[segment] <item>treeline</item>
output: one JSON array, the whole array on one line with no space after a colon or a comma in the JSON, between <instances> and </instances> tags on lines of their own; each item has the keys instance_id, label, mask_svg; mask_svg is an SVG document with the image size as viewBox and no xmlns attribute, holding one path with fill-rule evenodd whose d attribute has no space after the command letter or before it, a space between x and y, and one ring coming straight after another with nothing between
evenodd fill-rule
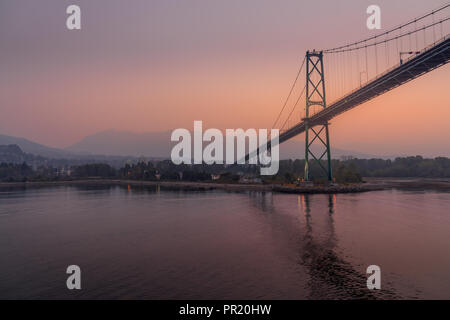
<instances>
[{"instance_id":1,"label":"treeline","mask_svg":"<svg viewBox=\"0 0 450 320\"><path fill-rule=\"evenodd\" d=\"M397 158L394 160L368 159L352 159L347 161L347 163L354 164L358 169L362 176L371 177L412 177L435 178L450 178L450 159L445 157L439 157L432 159L423 158L422 156L414 156L412 157L405 157Z\"/></svg>"},{"instance_id":2,"label":"treeline","mask_svg":"<svg viewBox=\"0 0 450 320\"><path fill-rule=\"evenodd\" d=\"M259 176L260 168L255 165L208 165L204 164L198 165L175 165L169 160L154 162L140 162L136 164L128 164L118 169L107 164L97 163L86 164L73 166L66 170L50 167L40 167L34 170L25 162L21 164L0 163L0 181L36 181L86 179L118 179L155 181L159 180L172 181L199 181L238 182L243 177L250 177L268 183L294 183L304 179L304 160L284 160L280 161L278 174L271 176ZM420 156L398 158L394 160L366 159L332 160L332 170L335 181L341 183L361 182L363 177L405 177L450 178L450 159L443 157L431 159L426 159ZM326 181L323 169L316 161L310 161L310 176L315 182ZM321 166L326 167L325 160Z\"/></svg>"},{"instance_id":3,"label":"treeline","mask_svg":"<svg viewBox=\"0 0 450 320\"><path fill-rule=\"evenodd\" d=\"M255 175L259 172L259 168L254 165L247 165L243 166L233 165L229 166L223 165L208 165L204 164L194 165L188 165L184 164L178 165L174 164L169 160L154 162L141 162L134 164L127 164L118 170L106 164L88 164L71 167L71 177L79 179L86 178L110 178L130 180L137 180L156 181L160 180L169 181L208 181L213 180L213 175L217 176L216 179L220 182L234 182L239 181L240 176L248 174Z\"/></svg>"},{"instance_id":4,"label":"treeline","mask_svg":"<svg viewBox=\"0 0 450 320\"><path fill-rule=\"evenodd\" d=\"M411 177L434 178L450 178L450 159L445 157L438 157L433 159L425 158L421 156L413 156L411 157L400 157L393 160L375 159L364 159L332 160L332 168L333 176L337 182L354 182L361 181L362 177ZM288 160L280 162L280 169L276 177L285 177L285 180L303 179L304 175L304 160ZM324 176L324 170L314 161L310 161L309 171L311 178L321 180ZM327 163L324 160L321 165L326 168Z\"/></svg>"},{"instance_id":5,"label":"treeline","mask_svg":"<svg viewBox=\"0 0 450 320\"><path fill-rule=\"evenodd\" d=\"M35 174L31 167L25 163L20 164L8 163L0 163L0 181L26 181Z\"/></svg>"},{"instance_id":6,"label":"treeline","mask_svg":"<svg viewBox=\"0 0 450 320\"><path fill-rule=\"evenodd\" d=\"M237 182L242 175L256 175L259 169L256 165L233 165L229 166L223 165L208 165L204 164L198 165L175 165L169 160L155 162L139 162L135 164L127 164L121 168L116 169L108 164L100 163L92 163L72 166L69 168L60 168L49 166L40 166L33 170L31 166L27 165L25 162L21 164L5 163L0 163L0 181L7 182L48 181L60 181L90 179L115 179L156 181L160 180L171 181L202 181Z\"/></svg>"},{"instance_id":7,"label":"treeline","mask_svg":"<svg viewBox=\"0 0 450 320\"><path fill-rule=\"evenodd\" d=\"M136 164L128 164L118 170L116 176L120 179L141 180L158 181L156 180L175 181L212 181L215 175L215 179L220 182L234 182L239 181L240 176L248 174L255 175L259 172L259 168L254 165L247 165L243 166L233 165L229 166L216 164L212 165L201 164L195 165L188 165L184 164L178 165L173 164L170 160L155 162L140 162Z\"/></svg>"},{"instance_id":8,"label":"treeline","mask_svg":"<svg viewBox=\"0 0 450 320\"><path fill-rule=\"evenodd\" d=\"M295 159L297 160L284 160L280 161L279 170L275 176L265 177L266 181L285 183L293 183L304 180L304 176L305 160ZM354 183L362 181L362 176L357 166L353 162L337 160L332 160L331 166L334 180L339 183ZM327 167L327 161L322 161L320 166L316 161L309 161L309 175L311 180L319 183L327 181L325 170Z\"/></svg>"}]
</instances>

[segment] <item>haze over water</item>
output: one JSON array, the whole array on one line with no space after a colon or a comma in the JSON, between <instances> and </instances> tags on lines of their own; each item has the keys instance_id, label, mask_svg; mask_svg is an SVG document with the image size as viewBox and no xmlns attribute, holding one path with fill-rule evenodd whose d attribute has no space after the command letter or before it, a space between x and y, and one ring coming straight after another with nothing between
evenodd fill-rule
<instances>
[{"instance_id":1,"label":"haze over water","mask_svg":"<svg viewBox=\"0 0 450 320\"><path fill-rule=\"evenodd\" d=\"M450 193L394 190L354 194L322 195L293 195L253 192L246 193L162 191L154 188L90 187L65 186L34 189L0 189L0 298L81 298L214 299L403 298L450 298L450 244L448 237L450 230ZM381 266L382 290L375 292L367 290L365 270L371 263ZM82 272L82 288L79 292L66 289L66 267L73 264L80 265Z\"/></svg>"}]
</instances>

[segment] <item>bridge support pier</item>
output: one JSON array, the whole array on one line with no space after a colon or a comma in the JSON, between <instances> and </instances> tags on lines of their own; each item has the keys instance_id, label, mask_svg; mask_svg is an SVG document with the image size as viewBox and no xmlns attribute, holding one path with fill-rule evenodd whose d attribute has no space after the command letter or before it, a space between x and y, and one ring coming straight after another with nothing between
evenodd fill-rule
<instances>
[{"instance_id":1,"label":"bridge support pier","mask_svg":"<svg viewBox=\"0 0 450 320\"><path fill-rule=\"evenodd\" d=\"M306 54L306 115L304 119L305 123L305 168L304 177L305 181L310 181L311 177L309 164L310 161L309 156L315 161L324 172L328 181L332 181L331 158L328 123L319 123L314 121L314 115L310 116L311 108L316 107L326 108L326 100L323 61L323 52L307 51ZM319 155L315 154L311 147L314 142L324 147L323 153L321 150ZM322 163L325 156L327 164Z\"/></svg>"}]
</instances>

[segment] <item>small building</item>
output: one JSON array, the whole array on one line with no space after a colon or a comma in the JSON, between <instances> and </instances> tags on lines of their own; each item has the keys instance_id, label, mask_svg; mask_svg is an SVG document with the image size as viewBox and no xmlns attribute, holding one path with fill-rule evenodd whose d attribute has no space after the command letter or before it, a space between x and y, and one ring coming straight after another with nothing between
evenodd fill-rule
<instances>
[{"instance_id":1,"label":"small building","mask_svg":"<svg viewBox=\"0 0 450 320\"><path fill-rule=\"evenodd\" d=\"M314 185L315 184L311 181L306 181L302 179L303 180L297 180L296 185L299 187L313 187Z\"/></svg>"},{"instance_id":2,"label":"small building","mask_svg":"<svg viewBox=\"0 0 450 320\"><path fill-rule=\"evenodd\" d=\"M239 183L248 184L261 184L262 182L261 178L255 176L251 176L246 175L242 176L241 176L239 180Z\"/></svg>"}]
</instances>

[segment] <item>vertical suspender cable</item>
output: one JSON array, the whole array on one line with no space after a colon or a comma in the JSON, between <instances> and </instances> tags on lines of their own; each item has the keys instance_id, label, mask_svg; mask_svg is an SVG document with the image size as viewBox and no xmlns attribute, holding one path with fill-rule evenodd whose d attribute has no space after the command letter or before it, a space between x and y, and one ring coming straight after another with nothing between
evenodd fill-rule
<instances>
[{"instance_id":1,"label":"vertical suspender cable","mask_svg":"<svg viewBox=\"0 0 450 320\"><path fill-rule=\"evenodd\" d=\"M432 13L432 17L433 27L432 25L433 29L433 43L437 42L436 41L435 28L434 22L435 22L434 12Z\"/></svg>"},{"instance_id":2,"label":"vertical suspender cable","mask_svg":"<svg viewBox=\"0 0 450 320\"><path fill-rule=\"evenodd\" d=\"M377 51L377 47L376 41L375 43L374 47L375 49L375 56L376 72L376 78L378 75L378 56ZM376 39L375 37L375 41L377 40Z\"/></svg>"},{"instance_id":3,"label":"vertical suspender cable","mask_svg":"<svg viewBox=\"0 0 450 320\"><path fill-rule=\"evenodd\" d=\"M369 77L368 62L367 49L368 51L367 46L365 42L365 56L366 72L366 78L367 76L366 80L368 81Z\"/></svg>"},{"instance_id":4,"label":"vertical suspender cable","mask_svg":"<svg viewBox=\"0 0 450 320\"><path fill-rule=\"evenodd\" d=\"M419 50L418 39L417 25L417 21L415 21L415 27L416 43L416 51L417 51Z\"/></svg>"}]
</instances>

